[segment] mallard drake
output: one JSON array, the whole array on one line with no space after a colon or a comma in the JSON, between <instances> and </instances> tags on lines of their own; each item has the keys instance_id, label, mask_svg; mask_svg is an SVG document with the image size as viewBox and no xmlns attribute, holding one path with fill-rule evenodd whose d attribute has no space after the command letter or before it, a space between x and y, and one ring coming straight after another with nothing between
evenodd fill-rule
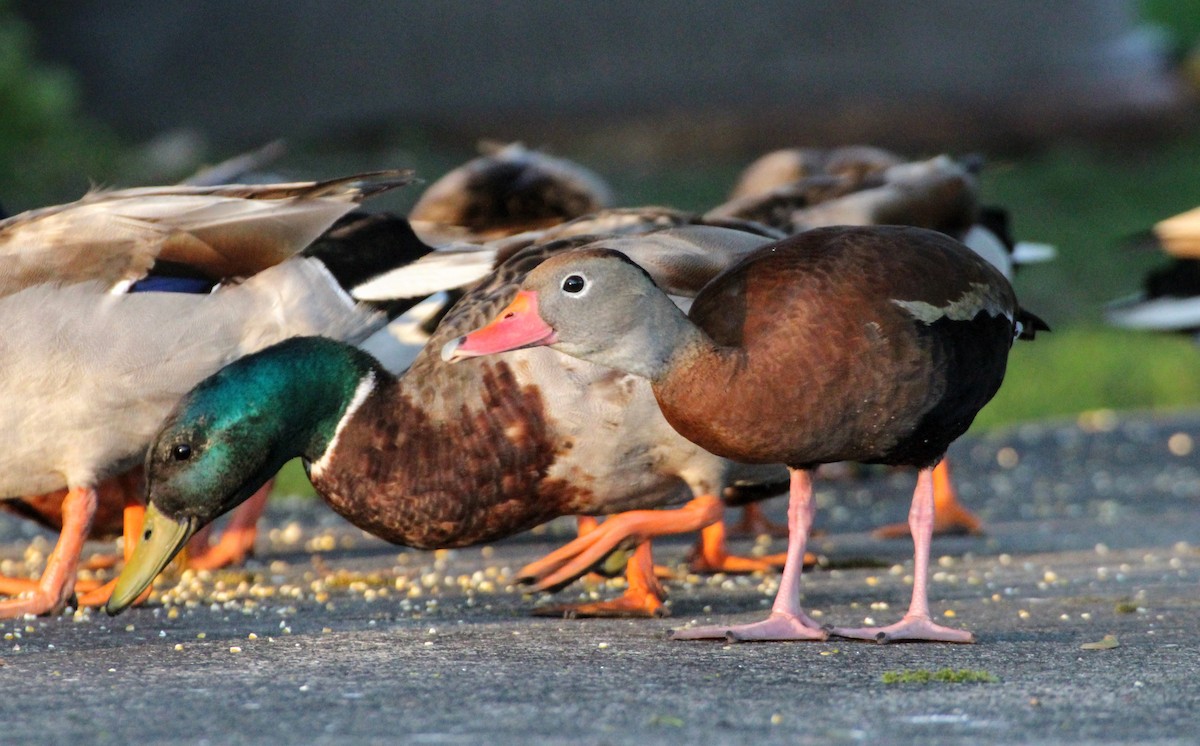
<instances>
[{"instance_id":1,"label":"mallard drake","mask_svg":"<svg viewBox=\"0 0 1200 746\"><path fill-rule=\"evenodd\" d=\"M280 459L303 456L315 488L334 509L362 529L392 542L420 548L457 547L501 538L562 515L601 514L663 506L684 498L689 486L694 499L684 511L693 517L694 530L720 517L720 487L738 478L777 480L784 469L774 465L744 466L713 456L683 439L664 421L644 381L542 349L520 352L506 360L482 360L452 367L440 359L438 349L511 302L519 279L548 256L594 240L585 236L522 248L452 308L408 372L397 378L359 351L324 340L294 340L240 360L201 384L182 401L156 440L147 461L149 506L144 540L122 574L106 610L116 614L146 587L189 535L250 495ZM769 241L740 231L694 225L644 236L610 238L610 246L624 248L676 295L689 296L736 257ZM592 539L551 563L539 587L553 586L581 575L626 537L654 535L661 511L646 511L606 522ZM580 613L662 613L661 592L650 571L648 544L631 563L648 586L599 608L580 608ZM281 406L306 390L307 407Z\"/></svg>"},{"instance_id":2,"label":"mallard drake","mask_svg":"<svg viewBox=\"0 0 1200 746\"><path fill-rule=\"evenodd\" d=\"M11 329L2 342L6 372L0 378L1 421L7 438L0 450L0 500L66 488L62 534L32 597L0 603L0 615L43 613L62 608L71 595L75 564L95 508L97 484L140 463L147 442L178 397L204 376L235 358L295 334L325 334L356 342L385 323L396 304L373 304L354 299L354 289L370 279L407 265L431 250L409 230L406 244L375 246L347 260L339 246L318 242L306 253L254 272L254 261L238 255L238 241L263 262L296 254L366 195L407 182L407 173L388 172L321 183L189 190L181 188L123 190L119 201L112 194L91 195L78 203L85 217L72 216L74 209L50 208L8 220L5 248L30 284L19 290L7 276L9 293L0 298L0 315ZM189 274L253 271L245 280L202 295L157 292L113 294L138 282L153 268L174 272L186 262ZM69 226L111 226L93 245L74 233L59 251L94 255L77 262L55 255L51 264L64 270L62 282L44 283L32 257L50 254L20 233L51 236L47 223ZM96 205L107 203L118 217L104 220ZM167 203L182 204L180 215L172 219ZM114 224L137 238L114 236ZM304 208L311 203L311 211L323 215L323 225ZM158 248L144 235L160 235Z\"/></svg>"},{"instance_id":3,"label":"mallard drake","mask_svg":"<svg viewBox=\"0 0 1200 746\"><path fill-rule=\"evenodd\" d=\"M760 248L705 286L685 316L642 269L601 242L552 258L528 274L516 299L486 326L447 344L442 355L453 361L540 345L647 379L667 421L682 434L711 452L745 463L786 463L791 473L788 558L770 619L755 624L714 626L675 631L676 639L725 638L732 640L824 640L828 633L801 610L799 584L803 554L814 511L809 471L824 462L853 461L911 466L920 469L909 520L914 541L914 585L911 605L902 622L881 628L835 629L837 635L883 641L907 639L973 642L971 633L936 625L929 617L926 586L933 510L932 469L1000 386L1012 341L1046 325L1018 307L1009 282L992 266L954 240L932 231L892 226L819 228Z\"/></svg>"}]
</instances>

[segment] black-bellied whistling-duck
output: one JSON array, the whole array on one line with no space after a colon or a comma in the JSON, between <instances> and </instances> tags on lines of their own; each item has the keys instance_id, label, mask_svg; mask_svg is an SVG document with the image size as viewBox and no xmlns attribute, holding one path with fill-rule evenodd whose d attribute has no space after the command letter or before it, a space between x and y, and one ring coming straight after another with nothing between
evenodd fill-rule
<instances>
[{"instance_id":1,"label":"black-bellied whistling-duck","mask_svg":"<svg viewBox=\"0 0 1200 746\"><path fill-rule=\"evenodd\" d=\"M1012 340L1046 325L1018 308L1011 286L998 271L953 239L926 230L898 227L816 229L763 247L706 285L686 316L659 291L644 271L602 245L555 257L531 272L514 302L485 327L445 346L443 356L453 360L531 346L544 346L649 379L666 419L683 435L715 453L744 463L787 463L791 472L787 561L771 616L763 622L677 630L677 639L822 640L829 634L802 611L799 584L803 555L814 512L810 471L822 463L849 461L909 466L920 469L909 519L914 542L914 584L910 609L900 622L882 628L834 629L836 635L863 639L973 642L973 634L935 624L928 613L927 581L932 519L932 469L1001 385Z\"/></svg>"},{"instance_id":2,"label":"black-bellied whistling-duck","mask_svg":"<svg viewBox=\"0 0 1200 746\"><path fill-rule=\"evenodd\" d=\"M830 149L792 148L770 152L749 165L740 177L728 202L710 211L709 216L729 216L761 221L789 233L830 225L907 225L937 230L958 239L995 266L1011 281L1014 268L1021 264L1045 261L1055 256L1054 247L1013 240L1007 212L1000 207L979 205L977 173L983 162L978 159L958 161L943 155L924 161L908 162L892 152L868 146L850 146ZM949 461L944 459L934 472L935 507L935 534L981 533L983 523L958 498L950 473ZM775 527L764 519L756 505L750 504L737 533L752 531L774 532ZM908 534L907 524L893 524L876 529L875 534L883 538L898 538Z\"/></svg>"}]
</instances>

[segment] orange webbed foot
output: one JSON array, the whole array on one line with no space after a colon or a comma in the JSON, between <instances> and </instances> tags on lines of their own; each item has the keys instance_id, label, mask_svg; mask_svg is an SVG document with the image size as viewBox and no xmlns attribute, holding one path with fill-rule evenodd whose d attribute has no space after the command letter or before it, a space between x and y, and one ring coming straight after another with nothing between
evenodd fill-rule
<instances>
[{"instance_id":1,"label":"orange webbed foot","mask_svg":"<svg viewBox=\"0 0 1200 746\"><path fill-rule=\"evenodd\" d=\"M628 561L625 574L628 586L625 592L618 598L605 601L537 607L533 612L534 615L572 618L590 617L660 618L670 615L664 603L665 591L655 576L651 542L646 541L639 544Z\"/></svg>"},{"instance_id":2,"label":"orange webbed foot","mask_svg":"<svg viewBox=\"0 0 1200 746\"><path fill-rule=\"evenodd\" d=\"M749 574L756 572L773 572L782 568L786 560L786 553L781 553L759 557L734 555L728 552L726 540L726 528L723 521L718 521L702 529L700 540L693 549L689 562L689 568L692 572L705 573ZM805 567L817 564L817 558L810 553L805 553Z\"/></svg>"},{"instance_id":3,"label":"orange webbed foot","mask_svg":"<svg viewBox=\"0 0 1200 746\"><path fill-rule=\"evenodd\" d=\"M34 589L22 597L0 601L0 618L15 618L28 614L41 615L59 612L67 606L74 594L76 575L83 546L89 532L98 501L97 491L89 487L71 487L62 503L63 523L58 542L47 559L46 566Z\"/></svg>"}]
</instances>

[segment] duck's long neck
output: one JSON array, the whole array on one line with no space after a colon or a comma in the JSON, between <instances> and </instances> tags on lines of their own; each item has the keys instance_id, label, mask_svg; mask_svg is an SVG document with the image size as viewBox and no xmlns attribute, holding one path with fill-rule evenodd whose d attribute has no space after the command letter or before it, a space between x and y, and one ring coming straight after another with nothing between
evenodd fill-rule
<instances>
[{"instance_id":1,"label":"duck's long neck","mask_svg":"<svg viewBox=\"0 0 1200 746\"><path fill-rule=\"evenodd\" d=\"M691 360L700 357L719 355L719 349L705 333L699 328L666 295L656 294L640 307L636 316L628 326L611 335L606 334L604 343L598 345L590 338L578 343L561 342L553 346L556 350L647 379L656 384L669 379Z\"/></svg>"}]
</instances>

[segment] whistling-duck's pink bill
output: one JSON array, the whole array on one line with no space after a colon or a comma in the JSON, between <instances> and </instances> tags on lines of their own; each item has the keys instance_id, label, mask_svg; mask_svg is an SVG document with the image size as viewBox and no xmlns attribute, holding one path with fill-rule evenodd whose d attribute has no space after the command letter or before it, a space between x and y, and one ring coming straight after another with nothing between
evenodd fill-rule
<instances>
[{"instance_id":1,"label":"whistling-duck's pink bill","mask_svg":"<svg viewBox=\"0 0 1200 746\"><path fill-rule=\"evenodd\" d=\"M504 309L492 322L477 330L447 343L442 350L442 360L453 362L469 357L491 354L537 345L549 345L556 341L554 330L545 323L538 314L537 294L530 291L520 291L509 306Z\"/></svg>"}]
</instances>

